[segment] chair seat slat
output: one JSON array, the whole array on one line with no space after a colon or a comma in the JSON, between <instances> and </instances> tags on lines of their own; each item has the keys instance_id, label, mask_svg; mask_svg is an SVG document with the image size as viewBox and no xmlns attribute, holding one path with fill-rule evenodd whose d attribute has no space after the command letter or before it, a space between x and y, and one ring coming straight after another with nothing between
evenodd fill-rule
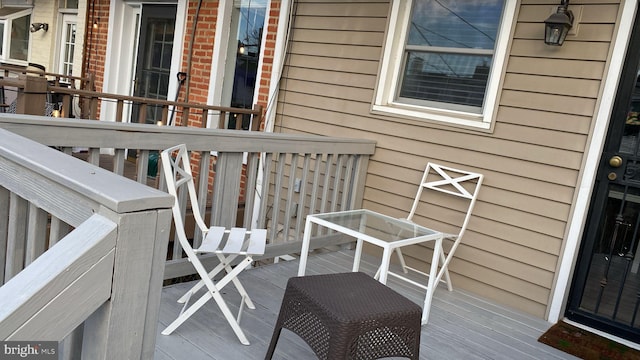
<instances>
[{"instance_id":1,"label":"chair seat slat","mask_svg":"<svg viewBox=\"0 0 640 360\"><path fill-rule=\"evenodd\" d=\"M226 243L222 252L225 253L240 253L242 250L246 235L246 228L232 228L229 232L228 238Z\"/></svg>"},{"instance_id":2,"label":"chair seat slat","mask_svg":"<svg viewBox=\"0 0 640 360\"><path fill-rule=\"evenodd\" d=\"M225 227L220 227L215 226L210 228L205 237L200 247L194 251L199 252L216 252L219 248L225 232Z\"/></svg>"},{"instance_id":3,"label":"chair seat slat","mask_svg":"<svg viewBox=\"0 0 640 360\"><path fill-rule=\"evenodd\" d=\"M247 249L247 253L253 255L262 255L265 251L267 229L253 229L251 231L248 248Z\"/></svg>"}]
</instances>

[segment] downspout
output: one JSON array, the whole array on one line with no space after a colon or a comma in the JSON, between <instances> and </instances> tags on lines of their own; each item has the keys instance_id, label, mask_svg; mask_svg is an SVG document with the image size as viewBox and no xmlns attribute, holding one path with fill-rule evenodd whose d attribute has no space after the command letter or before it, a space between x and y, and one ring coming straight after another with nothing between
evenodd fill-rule
<instances>
[{"instance_id":1,"label":"downspout","mask_svg":"<svg viewBox=\"0 0 640 360\"><path fill-rule=\"evenodd\" d=\"M198 3L192 24L191 35L191 39L190 39L186 63L187 63L185 86L185 97L184 101L187 102L189 101L190 87L191 72L192 64L193 48L195 40L196 33L199 14L201 9L202 1L203 0L199 0Z\"/></svg>"},{"instance_id":2,"label":"downspout","mask_svg":"<svg viewBox=\"0 0 640 360\"><path fill-rule=\"evenodd\" d=\"M277 99L279 91L280 82L285 62L293 19L294 14L293 7L296 0L281 0L280 9L274 54L273 64L265 114L265 123L264 132L273 132L275 119ZM254 204L252 218L252 228L258 227L262 196L261 192L264 175L264 154L262 154L259 163L259 169L257 174Z\"/></svg>"}]
</instances>

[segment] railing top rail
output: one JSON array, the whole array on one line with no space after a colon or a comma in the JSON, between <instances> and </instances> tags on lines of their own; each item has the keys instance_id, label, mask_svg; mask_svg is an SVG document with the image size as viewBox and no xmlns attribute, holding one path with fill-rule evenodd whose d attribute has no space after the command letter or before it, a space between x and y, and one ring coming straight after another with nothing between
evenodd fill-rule
<instances>
[{"instance_id":1,"label":"railing top rail","mask_svg":"<svg viewBox=\"0 0 640 360\"><path fill-rule=\"evenodd\" d=\"M114 101L124 101L132 103L144 103L148 105L153 105L170 106L188 108L196 108L214 111L244 114L255 114L257 115L261 113L261 109L257 108L252 108L248 109L228 107L203 104L199 103L190 103L156 99L132 96L86 90L74 89L66 87L49 86L49 90L56 93L82 96L92 98L97 98Z\"/></svg>"},{"instance_id":2,"label":"railing top rail","mask_svg":"<svg viewBox=\"0 0 640 360\"><path fill-rule=\"evenodd\" d=\"M60 184L70 191L73 191L100 205L119 213L141 211L149 209L170 208L173 203L173 198L168 194L136 182L49 148L41 144L0 128L0 165L9 166L9 162L14 163L16 169L23 168L46 179L54 184ZM46 199L47 195L53 198L61 194L54 194L56 188L38 189ZM0 174L0 180L4 177L9 180L13 175L8 171L4 174Z\"/></svg>"},{"instance_id":3,"label":"railing top rail","mask_svg":"<svg viewBox=\"0 0 640 360\"><path fill-rule=\"evenodd\" d=\"M64 79L83 81L89 81L89 78L63 74L48 72L43 72L39 70L30 70L26 67L11 65L0 65L0 71L13 73L20 74L27 74L42 75L46 77L52 77Z\"/></svg>"},{"instance_id":4,"label":"railing top rail","mask_svg":"<svg viewBox=\"0 0 640 360\"><path fill-rule=\"evenodd\" d=\"M252 132L238 130L206 129L190 127L158 126L154 125L81 120L10 114L12 115L0 115L0 128L4 128L48 145L55 146L71 146L106 147L120 146L128 148L135 148L160 150L176 145L177 138L191 150L200 151L249 152L281 152L351 154L372 155L375 150L375 140L331 137L314 135ZM70 132L72 128L78 130Z\"/></svg>"}]
</instances>

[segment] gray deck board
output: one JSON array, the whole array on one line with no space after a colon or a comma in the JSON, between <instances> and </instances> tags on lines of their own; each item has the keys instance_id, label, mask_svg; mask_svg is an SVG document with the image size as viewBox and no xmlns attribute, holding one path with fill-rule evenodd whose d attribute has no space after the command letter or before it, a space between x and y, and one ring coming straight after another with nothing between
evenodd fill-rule
<instances>
[{"instance_id":1,"label":"gray deck board","mask_svg":"<svg viewBox=\"0 0 640 360\"><path fill-rule=\"evenodd\" d=\"M208 303L169 336L160 335L160 331L175 319L182 306L176 301L193 283L176 284L163 288L155 360L209 359L214 360L263 359L270 340L288 278L297 275L298 261L294 260L259 267L245 271L240 277L256 306L255 310L245 308L240 324L252 345L246 346L240 344L213 301ZM442 284L435 293L429 324L423 326L421 341L421 359L524 359L578 359L538 342L537 338L552 325L547 322L512 309L503 307L455 288L451 293ZM351 271L353 251L344 251L310 255L306 274ZM310 348L293 333L283 330L273 359L317 359ZM390 276L388 285L421 306L424 299L423 291ZM224 289L224 296L232 312L237 312L240 297L231 285ZM375 272L374 259L365 255L360 270L371 275Z\"/></svg>"}]
</instances>

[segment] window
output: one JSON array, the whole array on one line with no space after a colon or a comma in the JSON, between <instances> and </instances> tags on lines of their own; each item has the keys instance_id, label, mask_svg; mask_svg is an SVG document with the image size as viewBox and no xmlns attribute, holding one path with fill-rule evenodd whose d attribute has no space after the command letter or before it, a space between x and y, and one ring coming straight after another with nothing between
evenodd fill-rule
<instances>
[{"instance_id":1,"label":"window","mask_svg":"<svg viewBox=\"0 0 640 360\"><path fill-rule=\"evenodd\" d=\"M22 64L28 60L30 37L31 9L7 8L2 8L0 11L0 36L2 40L0 48L0 60L7 61L15 60L14 62Z\"/></svg>"},{"instance_id":2,"label":"window","mask_svg":"<svg viewBox=\"0 0 640 360\"><path fill-rule=\"evenodd\" d=\"M390 22L375 97L372 108L374 112L421 119L439 121L485 129L490 128L497 95L497 91L515 11L515 0L485 0L479 1L457 0L402 0L393 2Z\"/></svg>"},{"instance_id":3,"label":"window","mask_svg":"<svg viewBox=\"0 0 640 360\"><path fill-rule=\"evenodd\" d=\"M60 0L59 7L59 9L78 9L78 0Z\"/></svg>"}]
</instances>

